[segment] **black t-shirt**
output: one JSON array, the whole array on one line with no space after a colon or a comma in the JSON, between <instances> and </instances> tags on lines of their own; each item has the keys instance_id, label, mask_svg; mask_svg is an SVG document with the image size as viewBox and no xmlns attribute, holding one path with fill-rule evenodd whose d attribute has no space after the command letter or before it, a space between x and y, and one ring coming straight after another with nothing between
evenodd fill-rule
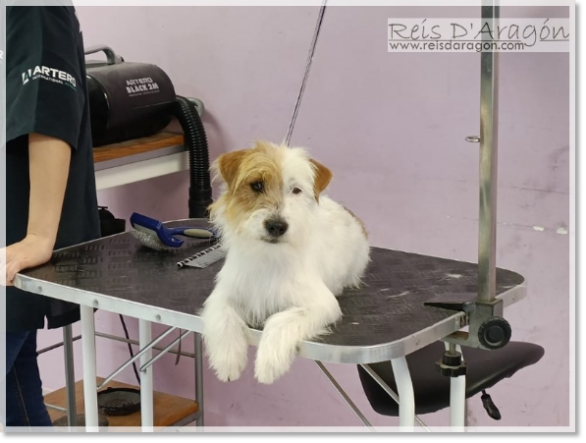
<instances>
[{"instance_id":1,"label":"black t-shirt","mask_svg":"<svg viewBox=\"0 0 586 443\"><path fill-rule=\"evenodd\" d=\"M64 140L71 146L72 154L68 180L55 248L60 248L98 238L100 234L86 79L84 48L80 26L73 7L59 6L42 7L22 6L8 6L6 10L7 53L6 78L7 102L6 190L7 245L20 241L26 236L27 230L30 188L29 177L28 134L38 133ZM46 316L48 328L60 327L79 320L79 309L74 305L8 287L6 293L6 322L8 331L43 329Z\"/></svg>"}]
</instances>

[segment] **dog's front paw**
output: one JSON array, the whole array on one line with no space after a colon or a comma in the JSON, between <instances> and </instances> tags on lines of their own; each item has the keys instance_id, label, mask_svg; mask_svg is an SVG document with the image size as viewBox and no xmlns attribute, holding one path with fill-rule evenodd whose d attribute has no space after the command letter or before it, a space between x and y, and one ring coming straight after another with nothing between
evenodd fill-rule
<instances>
[{"instance_id":1,"label":"dog's front paw","mask_svg":"<svg viewBox=\"0 0 586 443\"><path fill-rule=\"evenodd\" d=\"M206 302L202 315L204 330L202 334L204 344L210 367L214 370L218 379L225 382L237 380L246 366L248 357L248 338L244 321L233 307L225 301L225 294L216 288Z\"/></svg>"},{"instance_id":2,"label":"dog's front paw","mask_svg":"<svg viewBox=\"0 0 586 443\"><path fill-rule=\"evenodd\" d=\"M295 354L295 347L288 346L273 340L261 341L258 350L255 362L255 377L258 382L265 384L271 384L279 378L289 370L292 364Z\"/></svg>"},{"instance_id":3,"label":"dog's front paw","mask_svg":"<svg viewBox=\"0 0 586 443\"><path fill-rule=\"evenodd\" d=\"M288 358L288 356L269 356L259 348L259 352L255 364L255 377L259 383L266 384L271 384L288 371L291 366L292 358Z\"/></svg>"},{"instance_id":4,"label":"dog's front paw","mask_svg":"<svg viewBox=\"0 0 586 443\"><path fill-rule=\"evenodd\" d=\"M218 379L223 382L227 382L234 381L240 378L241 375L245 368L247 363L247 359L238 359L230 358L232 359L227 359L221 362L215 366L215 372Z\"/></svg>"},{"instance_id":5,"label":"dog's front paw","mask_svg":"<svg viewBox=\"0 0 586 443\"><path fill-rule=\"evenodd\" d=\"M238 349L232 346L228 349L217 352L209 352L209 357L210 365L219 380L225 382L235 381L235 380L239 379L247 364L247 347L245 346Z\"/></svg>"}]
</instances>

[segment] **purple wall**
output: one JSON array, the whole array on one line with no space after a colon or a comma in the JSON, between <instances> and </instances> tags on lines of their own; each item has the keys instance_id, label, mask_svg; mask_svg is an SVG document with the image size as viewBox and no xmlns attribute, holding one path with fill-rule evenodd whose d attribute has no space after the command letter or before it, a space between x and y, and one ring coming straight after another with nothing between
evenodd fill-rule
<instances>
[{"instance_id":1,"label":"purple wall","mask_svg":"<svg viewBox=\"0 0 586 443\"><path fill-rule=\"evenodd\" d=\"M315 157L335 171L329 194L349 206L365 220L374 245L470 261L477 260L478 192L478 146L466 143L463 137L479 133L479 54L386 53L386 19L392 16L478 16L479 9L351 8L328 8L292 143L308 146ZM478 397L470 402L469 423L481 426L560 426L569 424L569 261L569 236L565 234L569 221L569 54L538 53L501 55L501 75L498 231L498 265L520 272L528 279L529 297L505 312L513 328L513 339L533 341L546 347L544 360L489 391L504 417L497 423L485 414ZM278 7L100 8L80 7L78 12L84 31L86 45L109 44L129 61L156 63L170 75L179 94L201 98L206 106L205 124L213 159L221 152L244 147L257 137L281 141L285 136L319 9ZM204 378L207 425L355 426L361 424L311 361L298 359L289 373L271 387L256 384L251 366L239 381L222 385L207 368ZM166 220L187 216L187 173L177 174L100 192L100 202L125 219L135 210ZM194 380L192 360L184 358L176 368L173 356L165 356L155 367L155 389L181 395L192 395ZM397 419L378 416L368 406L353 366L327 365L375 425L397 425ZM127 358L126 345L98 338L99 375L106 376ZM59 350L40 357L46 389L63 387L63 361ZM98 311L97 326L99 331L123 335L117 316ZM447 411L422 418L430 425L447 424ZM545 16L544 8L518 9L510 14ZM43 345L60 340L58 332L43 332ZM134 383L133 371L123 372L119 380ZM76 375L81 378L80 347L77 343ZM131 336L138 338L136 321L129 320Z\"/></svg>"}]
</instances>

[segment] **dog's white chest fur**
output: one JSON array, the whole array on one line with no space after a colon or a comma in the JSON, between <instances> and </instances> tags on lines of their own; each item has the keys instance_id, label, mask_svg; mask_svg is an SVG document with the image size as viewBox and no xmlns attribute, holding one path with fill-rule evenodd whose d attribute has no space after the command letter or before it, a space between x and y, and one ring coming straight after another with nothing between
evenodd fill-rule
<instances>
[{"instance_id":1,"label":"dog's white chest fur","mask_svg":"<svg viewBox=\"0 0 586 443\"><path fill-rule=\"evenodd\" d=\"M268 317L287 308L309 304L318 295L311 292L322 283L337 297L345 287L358 285L369 258L369 245L365 240L361 225L346 209L326 196L321 196L318 212L308 227L312 232L306 234L305 243L300 245L276 244L247 240L237 241L228 246L227 261L218 276L218 283L227 281L232 289L225 295L249 325L261 326Z\"/></svg>"},{"instance_id":2,"label":"dog's white chest fur","mask_svg":"<svg viewBox=\"0 0 586 443\"><path fill-rule=\"evenodd\" d=\"M211 366L221 381L236 380L247 365L248 326L263 328L255 364L255 376L260 383L271 383L289 369L299 343L322 333L343 316L336 298L346 287L358 286L369 261L370 248L365 230L360 220L344 207L321 193L330 181L331 171L309 157L302 149L264 144L257 144L255 149L221 155L215 165L225 182L222 195L212 207L212 220L221 233L223 245L227 250L226 261L217 276L215 289L205 303L202 312L204 327L203 336Z\"/></svg>"}]
</instances>

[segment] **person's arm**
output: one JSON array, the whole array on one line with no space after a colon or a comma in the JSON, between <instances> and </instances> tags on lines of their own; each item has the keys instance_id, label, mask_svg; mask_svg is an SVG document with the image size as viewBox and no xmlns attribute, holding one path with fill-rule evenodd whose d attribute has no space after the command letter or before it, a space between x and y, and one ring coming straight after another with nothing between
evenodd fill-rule
<instances>
[{"instance_id":1,"label":"person's arm","mask_svg":"<svg viewBox=\"0 0 586 443\"><path fill-rule=\"evenodd\" d=\"M55 245L69 171L71 152L70 146L62 140L39 134L30 134L29 139L30 194L29 205L29 219L27 233L27 237L33 237L47 246L52 250Z\"/></svg>"},{"instance_id":2,"label":"person's arm","mask_svg":"<svg viewBox=\"0 0 586 443\"><path fill-rule=\"evenodd\" d=\"M11 56L6 68L7 87L7 117L6 128L8 141L28 136L28 148L30 185L29 211L26 235L22 240L8 246L1 251L0 277L3 284L12 285L15 275L22 270L45 263L49 260L56 242L68 176L72 152L76 150L86 96L82 86L83 72L78 62L76 40L79 30L72 20L73 9L63 7L52 7L14 6L7 9L7 47L11 48ZM7 182L7 193L11 189Z\"/></svg>"},{"instance_id":3,"label":"person's arm","mask_svg":"<svg viewBox=\"0 0 586 443\"><path fill-rule=\"evenodd\" d=\"M50 259L56 240L68 177L71 154L71 147L62 140L36 133L29 135L29 169L30 181L29 220L26 237L22 241L6 247L6 262L5 267L6 285L12 285L15 275L22 270L43 264Z\"/></svg>"}]
</instances>

